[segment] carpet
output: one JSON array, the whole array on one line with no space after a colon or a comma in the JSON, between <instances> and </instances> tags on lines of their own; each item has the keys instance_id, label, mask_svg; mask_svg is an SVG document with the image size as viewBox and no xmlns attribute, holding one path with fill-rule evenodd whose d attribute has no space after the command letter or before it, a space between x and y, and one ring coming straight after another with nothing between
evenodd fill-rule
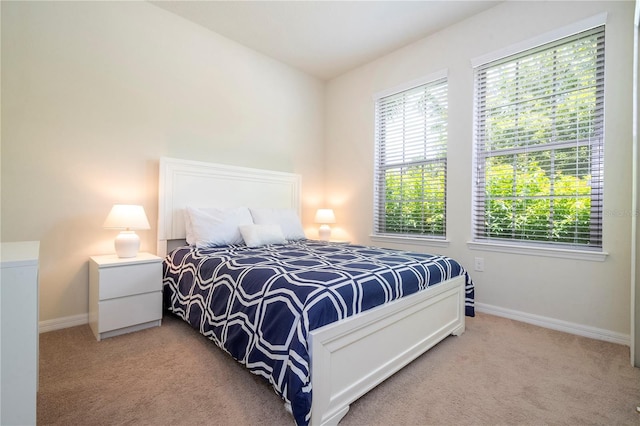
<instances>
[{"instance_id":1,"label":"carpet","mask_svg":"<svg viewBox=\"0 0 640 426\"><path fill-rule=\"evenodd\" d=\"M476 318L467 318L467 331L460 337L450 336L354 403L339 425L639 425L640 419L635 407L640 401L640 369L631 367L628 347L572 335L486 314L477 314ZM293 419L285 410L281 400L264 379L250 373L212 343L175 317L165 316L162 326L97 342L87 325L40 334L40 386L38 394L37 420L39 425L293 425Z\"/></svg>"}]
</instances>

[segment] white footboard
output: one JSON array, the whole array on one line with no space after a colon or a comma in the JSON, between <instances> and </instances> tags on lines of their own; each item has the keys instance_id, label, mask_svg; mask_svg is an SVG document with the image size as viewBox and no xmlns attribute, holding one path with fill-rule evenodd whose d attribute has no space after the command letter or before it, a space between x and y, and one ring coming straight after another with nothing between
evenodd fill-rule
<instances>
[{"instance_id":1,"label":"white footboard","mask_svg":"<svg viewBox=\"0 0 640 426\"><path fill-rule=\"evenodd\" d=\"M449 335L463 333L465 326L465 285L464 276L460 276L436 286L383 306L375 308L338 323L331 324L311 332L310 338L312 391L313 395L311 425L335 425L347 412L351 403Z\"/></svg>"}]
</instances>

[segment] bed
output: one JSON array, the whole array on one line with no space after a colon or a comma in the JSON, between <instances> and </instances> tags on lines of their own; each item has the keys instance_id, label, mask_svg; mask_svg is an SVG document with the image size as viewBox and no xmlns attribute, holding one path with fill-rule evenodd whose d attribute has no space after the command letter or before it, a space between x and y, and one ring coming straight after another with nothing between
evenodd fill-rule
<instances>
[{"instance_id":1,"label":"bed","mask_svg":"<svg viewBox=\"0 0 640 426\"><path fill-rule=\"evenodd\" d=\"M355 400L449 335L459 335L465 331L465 315L473 315L473 283L460 263L447 257L355 245L315 241L303 238L282 240L275 244L237 243L212 247L186 247L185 211L192 206L235 209L250 206L255 210L300 212L300 175L167 158L160 160L158 235L158 254L165 257L164 299L168 310L185 320L254 373L265 377L282 398L298 424L337 424Z\"/></svg>"}]
</instances>

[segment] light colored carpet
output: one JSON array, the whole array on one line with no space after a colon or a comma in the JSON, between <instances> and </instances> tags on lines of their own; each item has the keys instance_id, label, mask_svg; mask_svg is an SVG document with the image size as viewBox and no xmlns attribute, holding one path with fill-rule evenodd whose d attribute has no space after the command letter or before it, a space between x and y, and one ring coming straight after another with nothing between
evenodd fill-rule
<instances>
[{"instance_id":1,"label":"light colored carpet","mask_svg":"<svg viewBox=\"0 0 640 426\"><path fill-rule=\"evenodd\" d=\"M636 406L640 401L640 369L630 367L628 347L570 335L480 313L476 318L467 318L467 330L461 337L449 337L354 403L340 424L344 426L363 425L639 425L640 421ZM38 425L293 425L292 417L286 412L280 399L263 379L253 375L183 322L166 316L162 326L97 342L87 325L47 333L40 335L40 387L38 395Z\"/></svg>"}]
</instances>

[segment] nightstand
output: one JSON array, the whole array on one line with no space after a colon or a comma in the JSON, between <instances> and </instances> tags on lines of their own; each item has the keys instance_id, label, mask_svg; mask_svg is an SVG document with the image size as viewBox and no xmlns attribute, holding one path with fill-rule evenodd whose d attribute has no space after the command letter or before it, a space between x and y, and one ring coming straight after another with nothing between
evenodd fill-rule
<instances>
[{"instance_id":1,"label":"nightstand","mask_svg":"<svg viewBox=\"0 0 640 426\"><path fill-rule=\"evenodd\" d=\"M89 320L90 326L97 340L156 326L160 326L162 317L162 258L146 253L139 253L135 258L120 258L116 255L92 256L89 263L90 286L89 293Z\"/></svg>"}]
</instances>

